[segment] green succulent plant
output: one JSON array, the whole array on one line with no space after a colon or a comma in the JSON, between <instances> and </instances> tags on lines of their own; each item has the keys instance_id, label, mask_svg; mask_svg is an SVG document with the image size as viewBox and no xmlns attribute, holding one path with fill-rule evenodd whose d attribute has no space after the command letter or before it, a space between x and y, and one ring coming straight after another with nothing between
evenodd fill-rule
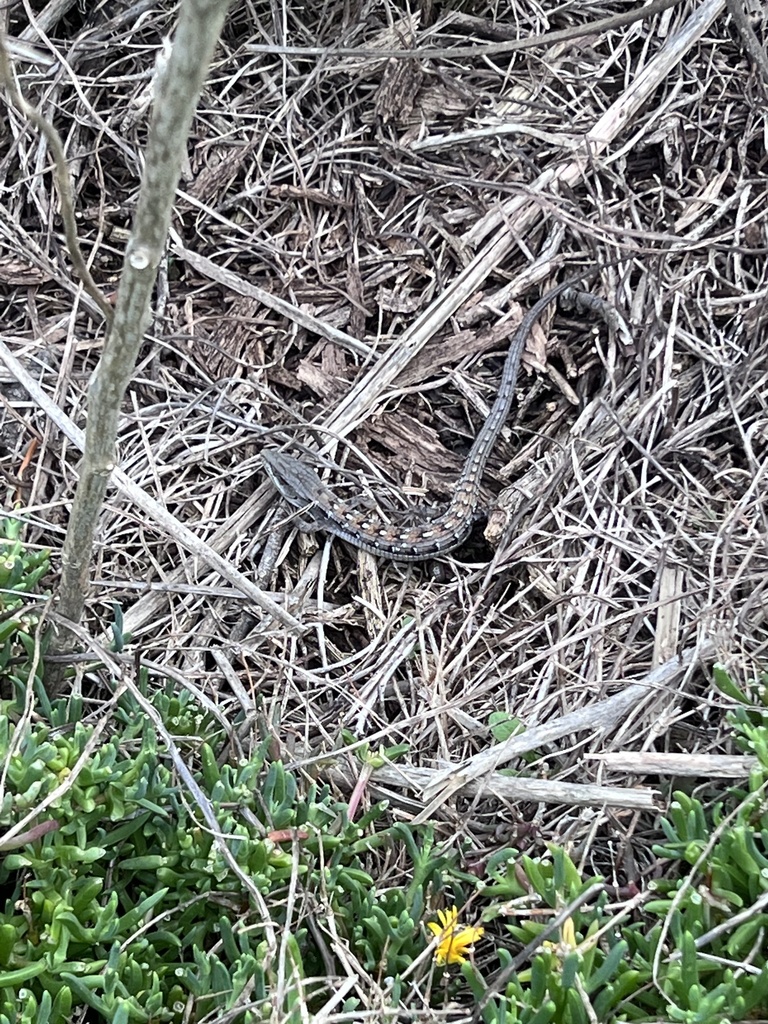
<instances>
[{"instance_id":1,"label":"green succulent plant","mask_svg":"<svg viewBox=\"0 0 768 1024\"><path fill-rule=\"evenodd\" d=\"M718 667L715 681L736 706L730 717L737 746L757 759L747 785L717 795L711 804L679 792L671 802L654 852L667 869L629 912L613 908L606 892L586 904L583 897L601 880L583 877L565 850L553 844L543 856L526 856L513 849L497 851L471 873L460 868L461 846L449 837L438 841L434 827L387 823L383 803L350 822L347 807L327 786L294 774L269 757L268 740L241 761L232 761L225 731L189 692L138 678L139 695L150 702L217 818L216 835L174 769L174 761L137 699L125 692L116 703L103 738L84 722L82 697L48 703L42 685L42 647L36 632L40 585L48 565L47 552L28 553L20 540L20 521L8 518L0 525L0 679L9 682L0 714L0 1024L67 1024L78 1016L111 1024L228 1020L229 1024L260 1024L277 1010L286 1022L303 1022L322 1001L338 967L334 943L340 941L386 995L391 1013L457 999L481 1002L485 1024L584 1024L643 1021L715 1024L748 1019L768 1007L765 935L768 931L768 692L764 678L744 692ZM373 752L346 735L341 742L358 750L362 783L379 765L406 752L403 746ZM482 973L508 969L522 948L526 959L495 991ZM446 955L450 940L433 919L457 928L462 957ZM376 871L393 856L399 861L397 884L389 884ZM459 924L455 907L470 903L482 922ZM22 713L30 679L38 701L36 718ZM117 650L126 640L118 607L113 622ZM552 934L543 934L548 921L570 909ZM348 997L338 1009L353 1018L358 1003ZM517 723L497 720L495 729L517 728ZM509 917L509 907L524 907L528 913Z\"/></svg>"}]
</instances>

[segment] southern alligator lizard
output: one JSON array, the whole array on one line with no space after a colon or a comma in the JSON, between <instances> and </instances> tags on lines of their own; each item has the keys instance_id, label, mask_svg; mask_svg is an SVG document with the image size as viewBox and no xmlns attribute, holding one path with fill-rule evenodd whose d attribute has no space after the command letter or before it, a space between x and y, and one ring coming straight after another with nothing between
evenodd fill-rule
<instances>
[{"instance_id":1,"label":"southern alligator lizard","mask_svg":"<svg viewBox=\"0 0 768 1024\"><path fill-rule=\"evenodd\" d=\"M377 514L353 508L336 496L304 462L278 451L264 451L262 457L265 469L278 491L292 506L308 511L317 527L332 533L360 549L401 562L414 562L452 551L466 539L475 521L481 480L487 460L506 420L512 403L521 357L530 331L546 306L586 274L557 285L540 298L524 316L514 335L506 358L496 399L471 448L447 509L437 517L411 526L402 527L388 523Z\"/></svg>"}]
</instances>

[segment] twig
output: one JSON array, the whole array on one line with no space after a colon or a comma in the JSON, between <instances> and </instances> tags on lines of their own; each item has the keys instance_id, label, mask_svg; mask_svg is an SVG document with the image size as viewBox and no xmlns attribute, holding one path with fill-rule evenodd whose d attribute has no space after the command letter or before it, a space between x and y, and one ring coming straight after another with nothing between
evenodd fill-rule
<instances>
[{"instance_id":1,"label":"twig","mask_svg":"<svg viewBox=\"0 0 768 1024\"><path fill-rule=\"evenodd\" d=\"M112 324L113 310L94 280L80 248L75 217L72 189L63 144L57 131L49 121L24 98L17 86L10 63L4 36L0 35L0 80L5 87L11 104L36 127L45 138L51 151L54 163L54 178L60 201L62 218L67 245L74 268L86 291L93 299L104 316L107 324Z\"/></svg>"},{"instance_id":2,"label":"twig","mask_svg":"<svg viewBox=\"0 0 768 1024\"><path fill-rule=\"evenodd\" d=\"M566 42L622 27L654 16L678 4L681 0L654 0L646 6L635 8L620 15L615 15L583 24L520 39L509 40L470 47L402 49L374 49L362 47L307 47L266 44L252 44L248 46L249 52L298 56L314 56L410 59L417 57L425 60L484 57L521 51Z\"/></svg>"},{"instance_id":3,"label":"twig","mask_svg":"<svg viewBox=\"0 0 768 1024\"><path fill-rule=\"evenodd\" d=\"M156 97L150 129L143 181L130 240L127 247L112 326L90 387L88 425L82 470L63 551L59 613L75 623L81 618L87 591L92 544L109 477L114 468L114 453L120 410L150 318L151 295L166 240L175 193L191 122L228 5L227 0L187 0L181 7L178 28L167 67L158 65ZM62 636L54 642L60 652L67 639Z\"/></svg>"},{"instance_id":4,"label":"twig","mask_svg":"<svg viewBox=\"0 0 768 1024\"><path fill-rule=\"evenodd\" d=\"M744 0L726 0L728 10L740 34L746 50L752 61L762 76L764 91L768 84L768 57L755 32L750 22L744 7ZM765 12L763 8L763 17L765 17Z\"/></svg>"},{"instance_id":5,"label":"twig","mask_svg":"<svg viewBox=\"0 0 768 1024\"><path fill-rule=\"evenodd\" d=\"M574 913L587 905L605 890L605 884L599 882L592 885L582 894L573 900L555 915L529 943L515 956L514 960L493 979L474 1011L472 1019L474 1023L481 1019L482 1011L493 997L503 991L509 978L525 964L529 962L531 957L546 939L560 928Z\"/></svg>"},{"instance_id":6,"label":"twig","mask_svg":"<svg viewBox=\"0 0 768 1024\"><path fill-rule=\"evenodd\" d=\"M294 632L301 632L303 627L297 620L215 551L129 478L118 466L112 469L111 480L119 490L150 516L165 533L192 553L202 559L265 612ZM27 391L36 403L71 442L82 452L85 447L85 434L58 407L12 354L4 343L0 340L0 359Z\"/></svg>"},{"instance_id":7,"label":"twig","mask_svg":"<svg viewBox=\"0 0 768 1024\"><path fill-rule=\"evenodd\" d=\"M633 685L605 700L578 710L514 736L479 753L463 764L454 766L438 775L426 789L424 796L430 803L413 823L424 822L452 795L474 780L482 778L514 758L543 746L572 733L587 730L594 733L612 730L621 721L643 700L658 693L671 679L713 653L715 647L706 639L697 647L689 650L650 673L645 681Z\"/></svg>"}]
</instances>

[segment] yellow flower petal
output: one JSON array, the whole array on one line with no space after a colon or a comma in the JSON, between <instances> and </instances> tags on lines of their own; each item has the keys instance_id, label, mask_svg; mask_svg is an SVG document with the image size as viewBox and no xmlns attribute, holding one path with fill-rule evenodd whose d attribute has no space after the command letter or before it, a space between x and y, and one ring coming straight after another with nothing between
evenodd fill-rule
<instances>
[{"instance_id":1,"label":"yellow flower petal","mask_svg":"<svg viewBox=\"0 0 768 1024\"><path fill-rule=\"evenodd\" d=\"M458 911L455 906L447 910L439 910L437 913L438 919L443 927L445 929L456 928L458 921Z\"/></svg>"},{"instance_id":2,"label":"yellow flower petal","mask_svg":"<svg viewBox=\"0 0 768 1024\"><path fill-rule=\"evenodd\" d=\"M480 927L465 926L458 923L458 912L456 906L448 910L436 912L440 923L428 922L427 926L432 933L440 938L434 953L435 961L438 966L443 966L447 964L460 964L465 961L468 948L484 934L484 929Z\"/></svg>"}]
</instances>

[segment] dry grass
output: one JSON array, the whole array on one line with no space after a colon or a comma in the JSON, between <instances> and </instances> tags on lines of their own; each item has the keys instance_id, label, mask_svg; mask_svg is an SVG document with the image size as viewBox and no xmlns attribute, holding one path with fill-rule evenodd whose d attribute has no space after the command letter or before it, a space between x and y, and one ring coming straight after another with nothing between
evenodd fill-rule
<instances>
[{"instance_id":1,"label":"dry grass","mask_svg":"<svg viewBox=\"0 0 768 1024\"><path fill-rule=\"evenodd\" d=\"M625 5L607 2L543 18L538 4L520 1L463 11L426 7L415 15L387 2L278 9L250 2L235 4L194 126L169 255L158 281L156 317L125 410L119 463L132 480L282 602L307 628L298 636L250 612L245 600L115 493L105 512L94 567L89 626L97 634L119 602L143 658L181 674L215 701L245 748L267 727L285 759L306 768L340 743L343 728L373 743L410 743L406 765L374 777L372 795L386 791L405 820L424 809L423 786L443 833L466 837L476 849L554 839L571 843L587 870L638 883L655 861L643 836L655 834L652 796L660 771L643 766L643 752L727 753L722 698L711 684L709 665L717 658L742 682L765 667L767 420L765 89L717 2L707 30L686 36L692 5L684 3L649 21L525 51L466 57L467 47L611 16ZM495 389L510 324L539 290L586 262L601 268L589 288L615 305L630 330L608 327L600 315L559 311L532 342L509 432L485 475L493 548L480 535L440 567L397 567L327 540L283 531L288 514L264 481L259 454L266 443L336 444L332 458L354 472L350 493L366 490L387 508L402 489L418 504L444 501ZM172 5L142 3L104 23L71 10L51 28L49 44L28 33L41 58L16 63L21 86L65 137L77 198L81 242L105 291L114 288L140 176L152 63L174 20ZM12 111L0 129L0 297L4 340L71 418L82 425L89 376L99 355L102 325L69 273L46 150ZM59 549L78 456L29 401L5 386L2 463L10 500L19 497L39 527L33 539ZM540 756L527 764L493 742L488 715L499 710L546 729L526 745ZM406 60L263 50L271 46L441 50L440 57ZM539 786L505 793L495 769L509 761ZM305 324L258 301L253 285L302 308ZM344 348L305 326L314 320L357 339ZM610 752L636 752L637 771L611 769ZM22 5L12 5L8 33L18 41L27 22ZM602 143L584 136L623 101ZM414 354L395 381L386 373L405 342ZM655 78L633 109L629 99L644 68ZM352 760L341 758L333 782L349 791ZM657 55L680 32L686 43L668 63ZM604 703L634 683L624 704ZM237 294L216 267L239 277Z\"/></svg>"}]
</instances>

